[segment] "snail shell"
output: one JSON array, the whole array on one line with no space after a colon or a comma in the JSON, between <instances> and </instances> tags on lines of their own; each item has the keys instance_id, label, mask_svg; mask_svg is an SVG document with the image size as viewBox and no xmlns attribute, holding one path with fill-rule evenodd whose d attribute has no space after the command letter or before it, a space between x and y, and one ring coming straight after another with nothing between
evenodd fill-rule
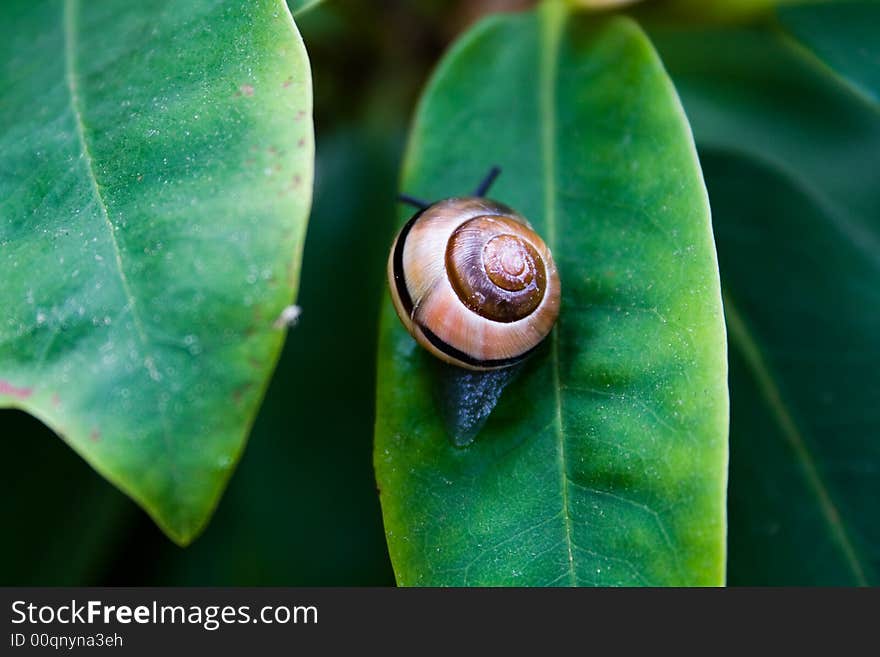
<instances>
[{"instance_id":1,"label":"snail shell","mask_svg":"<svg viewBox=\"0 0 880 657\"><path fill-rule=\"evenodd\" d=\"M426 349L446 362L472 370L487 370L511 366L525 359L549 333L557 319L560 301L560 284L557 269L548 248L523 217L502 204L479 197L447 198L415 214L400 231L391 250L388 263L388 277L395 309L410 334Z\"/></svg>"}]
</instances>

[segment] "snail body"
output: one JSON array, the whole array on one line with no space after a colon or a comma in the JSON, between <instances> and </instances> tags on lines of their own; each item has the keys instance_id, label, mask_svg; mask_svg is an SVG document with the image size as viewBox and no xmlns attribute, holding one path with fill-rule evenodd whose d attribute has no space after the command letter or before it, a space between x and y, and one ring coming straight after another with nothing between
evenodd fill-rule
<instances>
[{"instance_id":1,"label":"snail body","mask_svg":"<svg viewBox=\"0 0 880 657\"><path fill-rule=\"evenodd\" d=\"M478 195L450 198L422 207L401 230L392 247L388 262L388 277L395 309L405 327L421 346L445 362L471 370L492 370L511 366L526 359L550 332L558 316L561 290L557 269L549 249L524 218L509 207Z\"/></svg>"}]
</instances>

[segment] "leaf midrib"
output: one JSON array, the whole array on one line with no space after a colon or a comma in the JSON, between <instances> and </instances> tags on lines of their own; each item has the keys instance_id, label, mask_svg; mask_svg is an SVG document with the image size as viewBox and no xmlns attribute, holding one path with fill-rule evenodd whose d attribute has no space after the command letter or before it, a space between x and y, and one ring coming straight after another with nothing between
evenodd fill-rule
<instances>
[{"instance_id":1,"label":"leaf midrib","mask_svg":"<svg viewBox=\"0 0 880 657\"><path fill-rule=\"evenodd\" d=\"M75 69L76 48L77 44L75 34L75 15L79 0L65 0L63 7L63 16L65 51L65 75L70 98L70 106L75 121L78 140L86 165L86 170L94 196L99 206L113 248L117 271L139 338L146 348L147 341L145 331L137 310L132 292L123 267L121 253L109 215L108 209L94 171L94 162L86 139Z\"/></svg>"},{"instance_id":2,"label":"leaf midrib","mask_svg":"<svg viewBox=\"0 0 880 657\"><path fill-rule=\"evenodd\" d=\"M544 213L551 252L555 250L557 245L556 201L556 111L557 75L562 29L566 14L564 7L556 3L548 3L543 9L542 35L544 43L540 51L538 91L541 126L542 167L544 175ZM562 504L562 514L567 552L569 583L573 586L577 585L576 571L574 566L572 528L568 497L568 477L559 360L559 327L551 332L551 357L556 416L555 421Z\"/></svg>"},{"instance_id":3,"label":"leaf midrib","mask_svg":"<svg viewBox=\"0 0 880 657\"><path fill-rule=\"evenodd\" d=\"M65 77L70 98L70 108L75 121L77 136L90 185L106 227L114 254L116 268L137 335L144 350L143 366L151 380L157 381L159 376L154 359L150 353L150 344L123 266L122 255L109 214L108 208L95 174L94 163L86 137L80 98L78 92L77 77L75 64L77 47L76 32L76 17L79 0L64 0L62 8L62 19L64 42ZM162 404L156 404L171 473L171 483L175 488L179 488L179 475L171 441L171 434L166 413ZM149 507L145 499L142 504ZM104 476L112 479L109 473Z\"/></svg>"}]
</instances>

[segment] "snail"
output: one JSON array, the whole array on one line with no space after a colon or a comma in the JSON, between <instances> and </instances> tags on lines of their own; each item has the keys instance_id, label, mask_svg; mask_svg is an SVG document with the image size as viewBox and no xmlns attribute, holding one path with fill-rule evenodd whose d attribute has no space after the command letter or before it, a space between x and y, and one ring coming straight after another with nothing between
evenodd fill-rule
<instances>
[{"instance_id":1,"label":"snail","mask_svg":"<svg viewBox=\"0 0 880 657\"><path fill-rule=\"evenodd\" d=\"M550 332L558 316L560 303L560 280L550 250L524 217L504 204L484 197L500 171L494 167L471 196L449 198L429 204L405 194L399 199L419 209L402 228L392 246L388 262L388 278L395 309L405 327L421 346L443 361L470 370L494 370L513 366L527 358Z\"/></svg>"}]
</instances>

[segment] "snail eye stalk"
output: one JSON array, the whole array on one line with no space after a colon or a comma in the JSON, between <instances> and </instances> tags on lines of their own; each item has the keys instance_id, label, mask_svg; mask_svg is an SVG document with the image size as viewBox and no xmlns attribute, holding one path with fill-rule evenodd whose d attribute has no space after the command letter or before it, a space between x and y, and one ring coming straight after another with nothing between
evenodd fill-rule
<instances>
[{"instance_id":1,"label":"snail eye stalk","mask_svg":"<svg viewBox=\"0 0 880 657\"><path fill-rule=\"evenodd\" d=\"M501 168L497 166L493 166L482 181L475 190L473 195L477 197L484 197L488 192L490 188L501 172Z\"/></svg>"},{"instance_id":2,"label":"snail eye stalk","mask_svg":"<svg viewBox=\"0 0 880 657\"><path fill-rule=\"evenodd\" d=\"M431 204L412 196L405 194L398 194L398 201L409 205L421 210L427 209Z\"/></svg>"},{"instance_id":3,"label":"snail eye stalk","mask_svg":"<svg viewBox=\"0 0 880 657\"><path fill-rule=\"evenodd\" d=\"M500 174L502 169L497 166L493 166L474 191L472 196L479 197L484 197ZM424 210L430 207L431 203L407 194L398 194L398 201L416 208L420 210Z\"/></svg>"}]
</instances>

